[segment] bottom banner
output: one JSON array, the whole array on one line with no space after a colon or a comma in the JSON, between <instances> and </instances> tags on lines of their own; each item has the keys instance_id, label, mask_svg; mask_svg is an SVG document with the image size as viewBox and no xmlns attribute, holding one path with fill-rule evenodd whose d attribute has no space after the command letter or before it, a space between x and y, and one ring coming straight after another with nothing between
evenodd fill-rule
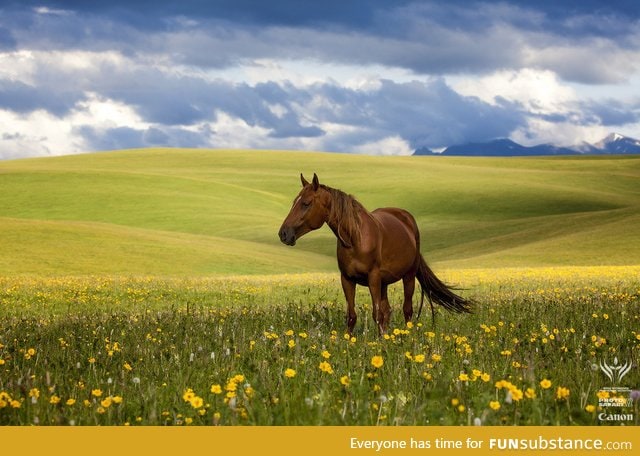
<instances>
[{"instance_id":1,"label":"bottom banner","mask_svg":"<svg viewBox=\"0 0 640 456\"><path fill-rule=\"evenodd\" d=\"M273 454L336 455L403 454L407 455L430 454L568 454L593 454L603 451L621 455L640 454L640 433L632 427L601 427L208 427L177 428L159 427L0 427L1 454L87 456L116 455L120 456L146 454L163 455L190 454Z\"/></svg>"}]
</instances>

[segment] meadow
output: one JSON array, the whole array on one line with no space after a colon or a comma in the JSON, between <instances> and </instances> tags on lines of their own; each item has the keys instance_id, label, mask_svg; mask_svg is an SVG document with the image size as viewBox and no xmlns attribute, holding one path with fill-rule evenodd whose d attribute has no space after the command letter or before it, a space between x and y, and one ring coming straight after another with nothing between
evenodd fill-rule
<instances>
[{"instance_id":1,"label":"meadow","mask_svg":"<svg viewBox=\"0 0 640 456\"><path fill-rule=\"evenodd\" d=\"M599 419L607 400L638 395L640 346L640 160L636 157L485 159L430 157L358 157L334 154L234 151L181 151L160 149L2 162L0 172L0 425L591 425L622 424ZM423 233L423 253L437 274L476 302L474 314L456 315L438 311L434 326L427 303L420 319L405 326L399 310L401 288L390 289L393 312L390 333L380 336L372 322L369 294L360 287L357 296L358 323L354 335L345 334L345 307L335 261L335 240L327 228L306 236L293 249L280 245L276 232L298 191L300 172L319 174L321 181L354 194L368 208L395 204L414 212ZM599 368L602 362L617 366L616 360L633 365L622 385L613 384ZM634 417L623 424L639 424L638 400L624 410ZM628 386L630 391L611 391L610 386Z\"/></svg>"},{"instance_id":2,"label":"meadow","mask_svg":"<svg viewBox=\"0 0 640 456\"><path fill-rule=\"evenodd\" d=\"M0 162L0 273L50 276L100 274L110 275L203 276L221 274L275 274L335 271L335 237L326 227L300 241L295 248L282 247L276 233L300 188L300 172L310 178L316 171L321 182L356 196L367 209L388 206L406 207L417 219L422 233L422 250L429 263L450 269L548 266L635 265L640 257L640 159L636 157L571 157L514 159L426 157L373 157L325 153L151 149Z\"/></svg>"},{"instance_id":3,"label":"meadow","mask_svg":"<svg viewBox=\"0 0 640 456\"><path fill-rule=\"evenodd\" d=\"M400 313L401 289L393 288L390 298L397 304L391 331L379 337L369 314L371 306L363 289L358 296L361 319L353 335L345 334L344 305L337 277L328 274L182 279L89 277L85 278L7 278L0 280L0 425L353 425L597 425L601 398L615 397L615 392L604 391L610 383L600 370L599 362L617 357L637 364L640 352L640 267L559 268L460 270L443 275L448 281L473 284L465 293L477 302L475 313L461 316L438 311L435 327L426 308L421 319L405 326ZM624 383L638 386L638 370L633 368ZM638 424L637 400L633 405L634 420L624 424Z\"/></svg>"}]
</instances>

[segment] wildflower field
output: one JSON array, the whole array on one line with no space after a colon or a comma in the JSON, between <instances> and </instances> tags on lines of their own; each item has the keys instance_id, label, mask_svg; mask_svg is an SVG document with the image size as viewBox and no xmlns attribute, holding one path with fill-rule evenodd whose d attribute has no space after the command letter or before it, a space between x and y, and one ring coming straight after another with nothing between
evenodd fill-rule
<instances>
[{"instance_id":1,"label":"wildflower field","mask_svg":"<svg viewBox=\"0 0 640 456\"><path fill-rule=\"evenodd\" d=\"M345 334L344 304L337 274L315 274L174 279L154 277L6 277L0 279L0 425L270 425L597 425L603 395L616 397L615 391L603 391L611 383L598 366L604 360L613 365L615 357L634 365L623 381L636 391L640 382L640 266L445 270L440 274L449 283L465 285L462 293L477 302L473 315L456 315L438 311L434 327L427 302L420 319L405 326L400 313L401 288L389 290L394 311L390 333L380 337L371 319L370 301L365 289L359 289L356 306L360 317L354 335ZM633 404L634 424L638 425L637 399Z\"/></svg>"}]
</instances>

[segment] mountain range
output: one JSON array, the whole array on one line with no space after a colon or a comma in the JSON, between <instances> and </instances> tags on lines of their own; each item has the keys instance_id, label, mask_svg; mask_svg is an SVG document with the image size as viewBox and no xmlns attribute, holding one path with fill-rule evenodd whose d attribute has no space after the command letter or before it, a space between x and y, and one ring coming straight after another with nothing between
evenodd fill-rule
<instances>
[{"instance_id":1,"label":"mountain range","mask_svg":"<svg viewBox=\"0 0 640 456\"><path fill-rule=\"evenodd\" d=\"M435 152L425 147L416 149L413 155L473 156L497 156L501 157L514 156L534 156L603 154L640 154L640 140L624 136L616 133L612 133L602 140L593 144L585 143L570 147L560 147L549 144L543 144L532 146L524 146L505 138L496 139L485 142L478 142L449 146L441 152Z\"/></svg>"}]
</instances>

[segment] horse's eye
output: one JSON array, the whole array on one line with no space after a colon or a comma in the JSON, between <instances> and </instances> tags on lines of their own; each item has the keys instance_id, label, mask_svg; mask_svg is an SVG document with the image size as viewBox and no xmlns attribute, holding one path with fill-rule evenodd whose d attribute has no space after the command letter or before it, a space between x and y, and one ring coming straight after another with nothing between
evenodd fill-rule
<instances>
[{"instance_id":1,"label":"horse's eye","mask_svg":"<svg viewBox=\"0 0 640 456\"><path fill-rule=\"evenodd\" d=\"M302 203L302 207L306 209L307 208L311 205L311 202L307 202L303 201Z\"/></svg>"}]
</instances>

